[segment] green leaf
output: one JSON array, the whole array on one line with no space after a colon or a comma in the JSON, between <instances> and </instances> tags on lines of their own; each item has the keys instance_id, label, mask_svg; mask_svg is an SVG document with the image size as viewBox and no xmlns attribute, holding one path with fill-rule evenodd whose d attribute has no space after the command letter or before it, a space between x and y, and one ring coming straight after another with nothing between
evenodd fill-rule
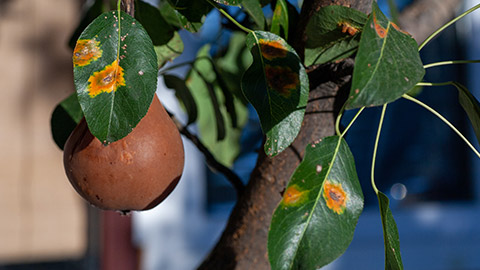
<instances>
[{"instance_id":1,"label":"green leaf","mask_svg":"<svg viewBox=\"0 0 480 270\"><path fill-rule=\"evenodd\" d=\"M419 54L417 44L412 37L398 28L394 23L390 22L380 10L374 1L372 7L372 12L364 28L361 38L354 68L350 96L346 108L351 109L366 106L376 106L385 104L394 101L414 87L416 83L422 79L425 73Z\"/></svg>"},{"instance_id":2,"label":"green leaf","mask_svg":"<svg viewBox=\"0 0 480 270\"><path fill-rule=\"evenodd\" d=\"M224 104L231 121L233 129L237 127L237 117L235 107L234 98L221 74L216 67L215 67L212 62L212 67L215 73L216 77L216 81L224 97L225 102Z\"/></svg>"},{"instance_id":3,"label":"green leaf","mask_svg":"<svg viewBox=\"0 0 480 270\"><path fill-rule=\"evenodd\" d=\"M262 8L261 3L257 0L242 0L242 5L246 12L253 20L258 27L260 29L264 29L265 25L265 19Z\"/></svg>"},{"instance_id":4,"label":"green leaf","mask_svg":"<svg viewBox=\"0 0 480 270\"><path fill-rule=\"evenodd\" d=\"M215 119L216 127L217 141L220 141L224 139L226 135L225 121L222 113L220 109L220 103L216 93L215 88L213 84L203 73L204 69L194 68L191 72L199 77L203 82L203 87L207 90L213 110Z\"/></svg>"},{"instance_id":5,"label":"green leaf","mask_svg":"<svg viewBox=\"0 0 480 270\"><path fill-rule=\"evenodd\" d=\"M187 21L189 22L195 23L202 22L203 17L213 8L207 1L203 0L169 0L174 9L184 16ZM185 24L183 24L183 25L185 29Z\"/></svg>"},{"instance_id":6,"label":"green leaf","mask_svg":"<svg viewBox=\"0 0 480 270\"><path fill-rule=\"evenodd\" d=\"M172 38L167 44L159 46L155 46L154 49L157 56L158 66L159 68L165 65L167 62L172 60L177 57L183 52L184 46L181 38L178 32L174 32L174 36Z\"/></svg>"},{"instance_id":7,"label":"green leaf","mask_svg":"<svg viewBox=\"0 0 480 270\"><path fill-rule=\"evenodd\" d=\"M113 11L102 14L89 25L81 35L75 48L73 57L74 69L74 80L79 102L83 111L91 133L101 141L106 144L116 141L126 136L138 123L145 115L152 101L156 89L158 68L156 56L152 42L141 24L123 11L119 17L117 11Z\"/></svg>"},{"instance_id":8,"label":"green leaf","mask_svg":"<svg viewBox=\"0 0 480 270\"><path fill-rule=\"evenodd\" d=\"M201 20L197 21L190 21L183 15L172 6L169 2L165 1L161 1L159 7L160 12L163 17L170 25L175 27L178 29L185 29L191 32L198 32L203 24Z\"/></svg>"},{"instance_id":9,"label":"green leaf","mask_svg":"<svg viewBox=\"0 0 480 270\"><path fill-rule=\"evenodd\" d=\"M351 242L358 219L363 209L363 196L356 172L353 156L346 142L338 136L331 136L307 146L304 159L296 169L283 195L282 200L273 215L268 238L268 253L272 270L309 269L317 269L331 262L343 254Z\"/></svg>"},{"instance_id":10,"label":"green leaf","mask_svg":"<svg viewBox=\"0 0 480 270\"><path fill-rule=\"evenodd\" d=\"M52 136L55 142L59 148L63 150L64 145L73 130L83 117L83 113L77 98L76 94L72 94L57 105L52 114L51 121L51 128Z\"/></svg>"},{"instance_id":11,"label":"green leaf","mask_svg":"<svg viewBox=\"0 0 480 270\"><path fill-rule=\"evenodd\" d=\"M238 31L232 33L226 53L221 58L215 59L215 63L220 74L216 76L223 78L228 87L229 88L237 100L238 98L243 103L248 103L243 94L241 88L241 79L243 74L250 64L252 60L252 58L245 45L246 34L242 32Z\"/></svg>"},{"instance_id":12,"label":"green leaf","mask_svg":"<svg viewBox=\"0 0 480 270\"><path fill-rule=\"evenodd\" d=\"M278 36L283 36L286 39L288 39L289 27L289 15L288 8L287 4L285 0L277 0L277 1L273 14L272 22L271 26L270 31ZM282 35L282 31L283 31L283 35Z\"/></svg>"},{"instance_id":13,"label":"green leaf","mask_svg":"<svg viewBox=\"0 0 480 270\"><path fill-rule=\"evenodd\" d=\"M476 98L470 93L466 87L459 83L453 82L454 86L458 89L459 95L459 102L467 114L476 135L477 141L480 141L480 104Z\"/></svg>"},{"instance_id":14,"label":"green leaf","mask_svg":"<svg viewBox=\"0 0 480 270\"><path fill-rule=\"evenodd\" d=\"M342 6L327 6L322 8L312 16L307 26L306 31L307 38L305 53L305 65L308 66L315 64L320 64L345 58L356 52L358 46L360 34L367 20L367 16L360 11Z\"/></svg>"},{"instance_id":15,"label":"green leaf","mask_svg":"<svg viewBox=\"0 0 480 270\"><path fill-rule=\"evenodd\" d=\"M262 129L267 138L264 147L267 154L271 156L276 155L288 147L296 137L300 129L302 122L308 97L309 85L307 74L296 52L282 38L269 32L255 31L247 35L246 44L253 56L253 63L244 74L241 86L246 97L256 110L259 116Z\"/></svg>"},{"instance_id":16,"label":"green leaf","mask_svg":"<svg viewBox=\"0 0 480 270\"><path fill-rule=\"evenodd\" d=\"M176 90L176 96L183 104L188 116L188 120L187 125L191 124L197 120L197 107L194 99L189 89L186 85L184 80L172 75L163 75L165 84L168 88Z\"/></svg>"},{"instance_id":17,"label":"green leaf","mask_svg":"<svg viewBox=\"0 0 480 270\"><path fill-rule=\"evenodd\" d=\"M220 4L227 5L235 6L239 5L242 1L243 0L213 0L216 2Z\"/></svg>"},{"instance_id":18,"label":"green leaf","mask_svg":"<svg viewBox=\"0 0 480 270\"><path fill-rule=\"evenodd\" d=\"M248 112L246 106L238 99L234 99L238 128L234 128L229 117L224 118L225 137L222 141L218 141L217 123L214 119L216 118L216 114L221 113L223 116L227 114L224 97L221 93L221 90L216 82L216 75L209 60L204 58L208 56L209 47L208 45L199 50L197 57L202 59L195 61L195 68L186 79L186 83L195 100L198 110L198 119L196 123L199 130L201 140L215 157L217 160L221 160L224 165L230 167L240 152L240 145L241 129L247 121L248 117ZM211 95L211 90L204 81L207 80L213 88L217 101L218 106L213 106ZM202 76L198 75L202 72Z\"/></svg>"},{"instance_id":19,"label":"green leaf","mask_svg":"<svg viewBox=\"0 0 480 270\"><path fill-rule=\"evenodd\" d=\"M160 12L159 9L149 4L142 1L136 1L137 5L135 7L135 18L144 26L152 41L155 46L163 45L170 41L174 34L174 30L163 17Z\"/></svg>"},{"instance_id":20,"label":"green leaf","mask_svg":"<svg viewBox=\"0 0 480 270\"><path fill-rule=\"evenodd\" d=\"M396 224L391 211L389 207L389 201L388 197L381 192L378 192L377 195L379 202L381 216L383 228L385 251L385 269L392 270L402 270L403 266L400 251L400 247L399 236Z\"/></svg>"}]
</instances>

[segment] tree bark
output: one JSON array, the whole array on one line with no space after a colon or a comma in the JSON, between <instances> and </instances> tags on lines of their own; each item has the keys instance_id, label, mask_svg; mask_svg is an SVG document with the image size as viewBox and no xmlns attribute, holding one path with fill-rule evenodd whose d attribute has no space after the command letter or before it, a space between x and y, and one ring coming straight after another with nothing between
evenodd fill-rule
<instances>
[{"instance_id":1,"label":"tree bark","mask_svg":"<svg viewBox=\"0 0 480 270\"><path fill-rule=\"evenodd\" d=\"M410 33L417 42L419 43L423 41L433 32L454 17L458 6L464 1L460 0L418 0L404 9L400 15L399 18L400 25L402 29Z\"/></svg>"},{"instance_id":2,"label":"tree bark","mask_svg":"<svg viewBox=\"0 0 480 270\"><path fill-rule=\"evenodd\" d=\"M306 145L321 138L334 134L334 125L335 119L349 92L351 75L353 70L353 59L349 59L336 64L329 64L313 67L309 70L310 92L304 120L299 135L290 147L274 158L267 157L261 149L256 167L252 173L249 182L243 195L238 201L231 215L224 232L216 247L199 267L200 270L213 269L229 270L234 269L254 269L259 270L270 269L267 252L267 242L268 230L273 212L282 198L282 194L289 179L303 157ZM309 19L320 7L328 5L345 5L369 13L372 0L306 0L303 5L295 37L292 43L297 52L303 52L305 41L305 28ZM422 29L421 33L430 33L441 25L426 24ZM405 14L400 17L402 21L411 18ZM459 0L443 0L452 3ZM409 28L405 28L409 31L414 32ZM417 18L417 22L423 21ZM416 31L414 35L419 36Z\"/></svg>"},{"instance_id":3,"label":"tree bark","mask_svg":"<svg viewBox=\"0 0 480 270\"><path fill-rule=\"evenodd\" d=\"M292 174L302 159L306 145L321 138L334 134L334 125L336 114L348 95L350 78L353 67L353 61L349 59L341 63L321 66L309 74L311 81L315 85L310 92L308 105L299 135L290 147L274 158L269 158L261 151L255 168L244 193L233 211L227 226L218 244L199 269L254 269L258 270L270 269L266 249L268 230L272 214L281 199L286 185Z\"/></svg>"},{"instance_id":4,"label":"tree bark","mask_svg":"<svg viewBox=\"0 0 480 270\"><path fill-rule=\"evenodd\" d=\"M251 175L250 180L243 195L238 201L231 215L223 235L215 248L198 269L254 269L258 270L270 269L267 253L267 242L268 230L272 214L280 201L287 182L303 157L305 147L310 143L324 137L333 135L335 118L349 91L349 84L353 67L353 61L349 59L340 63L319 66L309 72L310 86L310 92L304 120L298 136L291 146L274 158L267 157L261 150L255 168ZM297 27L297 33L301 33L296 38L295 47L298 53L304 50L304 29L309 19L314 14L309 10L317 10L322 6L337 4L354 6L362 10L368 10L364 5L360 7L359 3L369 6L366 0L354 1L341 0L337 1L305 1L302 10L302 20Z\"/></svg>"}]
</instances>

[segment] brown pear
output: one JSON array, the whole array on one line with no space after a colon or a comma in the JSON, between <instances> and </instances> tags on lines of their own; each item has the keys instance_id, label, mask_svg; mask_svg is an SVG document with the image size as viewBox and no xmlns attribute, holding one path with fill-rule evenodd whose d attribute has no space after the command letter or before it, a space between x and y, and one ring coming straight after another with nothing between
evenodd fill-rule
<instances>
[{"instance_id":1,"label":"brown pear","mask_svg":"<svg viewBox=\"0 0 480 270\"><path fill-rule=\"evenodd\" d=\"M123 211L136 210L146 210L154 207L166 198L176 186L182 174L184 163L184 150L180 135L176 127L155 95L152 103L146 115L133 130L125 137L106 146L91 134L83 118L67 140L64 149L64 165L67 177L77 192L90 203L102 209Z\"/></svg>"}]
</instances>

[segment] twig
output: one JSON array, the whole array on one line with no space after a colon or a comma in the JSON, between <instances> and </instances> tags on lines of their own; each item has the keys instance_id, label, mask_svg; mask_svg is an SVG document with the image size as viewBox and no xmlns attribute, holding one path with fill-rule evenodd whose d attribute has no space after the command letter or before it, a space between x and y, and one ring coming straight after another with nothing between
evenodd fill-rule
<instances>
[{"instance_id":1,"label":"twig","mask_svg":"<svg viewBox=\"0 0 480 270\"><path fill-rule=\"evenodd\" d=\"M241 197L245 188L245 187L242 181L236 173L216 160L215 158L207 148L200 140L197 136L188 131L187 127L182 124L175 116L167 110L167 112L177 127L180 133L190 140L204 155L206 159L207 164L211 167L223 174L232 185L235 189L237 193L237 199Z\"/></svg>"},{"instance_id":2,"label":"twig","mask_svg":"<svg viewBox=\"0 0 480 270\"><path fill-rule=\"evenodd\" d=\"M131 16L134 17L135 11L135 1L133 0L122 0L122 10L124 11Z\"/></svg>"}]
</instances>

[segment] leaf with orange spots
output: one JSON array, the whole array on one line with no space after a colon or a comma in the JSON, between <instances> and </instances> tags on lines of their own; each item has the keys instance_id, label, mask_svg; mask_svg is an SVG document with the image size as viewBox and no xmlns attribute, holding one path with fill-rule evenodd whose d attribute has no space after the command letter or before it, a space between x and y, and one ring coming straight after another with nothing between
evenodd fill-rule
<instances>
[{"instance_id":1,"label":"leaf with orange spots","mask_svg":"<svg viewBox=\"0 0 480 270\"><path fill-rule=\"evenodd\" d=\"M297 168L291 178L278 206L273 215L268 236L268 254L272 270L311 269L317 269L331 262L344 253L351 242L358 219L363 209L363 196L356 172L353 156L346 142L338 136L331 136L307 146L304 159Z\"/></svg>"},{"instance_id":2,"label":"leaf with orange spots","mask_svg":"<svg viewBox=\"0 0 480 270\"><path fill-rule=\"evenodd\" d=\"M363 13L357 10L348 7L332 5L324 7L319 10L313 15L308 24L306 30L307 40L305 48L305 65L308 66L315 64L321 64L332 61L340 60L350 56L357 51L361 32L367 20L367 16Z\"/></svg>"},{"instance_id":3,"label":"leaf with orange spots","mask_svg":"<svg viewBox=\"0 0 480 270\"><path fill-rule=\"evenodd\" d=\"M423 78L425 71L419 55L417 43L411 36L402 31L386 18L374 1L372 4L372 11L362 33L355 63L350 94L347 103L347 109L351 109L366 106L377 106L394 101L410 90Z\"/></svg>"},{"instance_id":4,"label":"leaf with orange spots","mask_svg":"<svg viewBox=\"0 0 480 270\"><path fill-rule=\"evenodd\" d=\"M275 156L289 146L296 137L300 129L302 122L308 97L308 90L309 84L306 72L297 54L285 40L274 34L260 31L255 31L247 35L246 43L248 48L253 56L253 62L243 75L241 86L245 96L258 113L263 131L267 138L264 147L266 153L271 156Z\"/></svg>"},{"instance_id":5,"label":"leaf with orange spots","mask_svg":"<svg viewBox=\"0 0 480 270\"><path fill-rule=\"evenodd\" d=\"M107 144L123 138L134 128L147 112L156 90L158 68L156 55L151 39L140 23L123 11L119 17L117 11L103 13L91 22L79 37L72 57L74 69L74 81L79 102L91 132L98 139Z\"/></svg>"}]
</instances>

